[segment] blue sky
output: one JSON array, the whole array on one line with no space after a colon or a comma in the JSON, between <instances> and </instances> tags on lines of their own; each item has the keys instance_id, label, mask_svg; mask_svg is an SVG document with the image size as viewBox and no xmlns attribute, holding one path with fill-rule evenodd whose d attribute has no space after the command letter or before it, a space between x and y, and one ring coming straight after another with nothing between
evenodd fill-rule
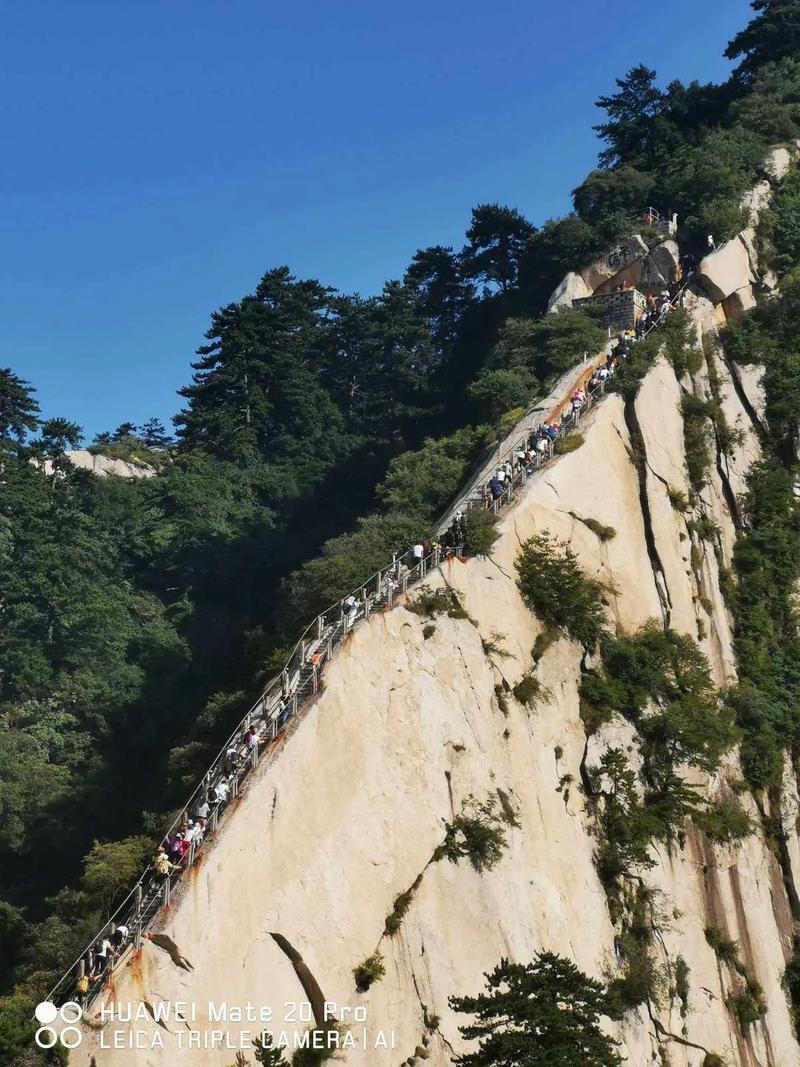
<instances>
[{"instance_id":1,"label":"blue sky","mask_svg":"<svg viewBox=\"0 0 800 1067\"><path fill-rule=\"evenodd\" d=\"M569 193L596 160L594 100L637 61L656 67L662 80L725 77L724 44L751 15L748 0L674 0L644 7L640 0L518 0L381 3L374 0L302 0L280 5L263 0L141 0L136 5L94 0L27 0L4 5L0 51L3 164L0 176L0 361L34 383L45 415L64 414L93 432L156 415L167 421L180 405L174 391L189 380L189 365L213 309L252 290L262 272L279 263L347 291L374 292L386 278L400 276L415 249L437 243L460 245L472 205L490 200L512 204L537 223L569 209Z\"/></svg>"}]
</instances>

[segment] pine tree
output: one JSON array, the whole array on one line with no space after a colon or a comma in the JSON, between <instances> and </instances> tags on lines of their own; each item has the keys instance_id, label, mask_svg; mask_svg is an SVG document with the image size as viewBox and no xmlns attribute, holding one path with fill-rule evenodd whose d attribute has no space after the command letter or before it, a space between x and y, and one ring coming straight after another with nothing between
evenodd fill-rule
<instances>
[{"instance_id":1,"label":"pine tree","mask_svg":"<svg viewBox=\"0 0 800 1067\"><path fill-rule=\"evenodd\" d=\"M797 55L800 50L800 0L752 0L751 7L759 14L729 42L724 55L729 59L742 58L735 74L745 82L751 81L760 68L770 62Z\"/></svg>"},{"instance_id":2,"label":"pine tree","mask_svg":"<svg viewBox=\"0 0 800 1067\"><path fill-rule=\"evenodd\" d=\"M129 421L127 421L120 424L113 432L112 439L116 442L128 437L135 436L137 432L137 425Z\"/></svg>"},{"instance_id":3,"label":"pine tree","mask_svg":"<svg viewBox=\"0 0 800 1067\"><path fill-rule=\"evenodd\" d=\"M139 427L139 434L145 445L149 448L162 448L167 446L170 442L170 438L163 424L159 418L154 417L149 419Z\"/></svg>"},{"instance_id":4,"label":"pine tree","mask_svg":"<svg viewBox=\"0 0 800 1067\"><path fill-rule=\"evenodd\" d=\"M599 154L602 167L612 167L624 162L633 165L647 157L648 149L652 135L653 121L663 105L663 95L655 85L656 72L641 64L630 70L624 78L615 80L619 91L611 96L602 96L596 102L596 106L606 111L608 120L594 127L601 139L607 142L609 147Z\"/></svg>"},{"instance_id":5,"label":"pine tree","mask_svg":"<svg viewBox=\"0 0 800 1067\"><path fill-rule=\"evenodd\" d=\"M179 391L189 404L175 419L182 448L199 447L223 458L240 459L266 453L274 462L287 455L314 457L319 469L340 444L341 418L320 375L320 353L332 292L313 280L296 280L285 266L264 275L255 293L214 313L206 337L209 343L199 348L192 384Z\"/></svg>"},{"instance_id":6,"label":"pine tree","mask_svg":"<svg viewBox=\"0 0 800 1067\"><path fill-rule=\"evenodd\" d=\"M404 276L405 284L418 293L420 310L428 321L439 351L440 358L446 354L456 339L458 324L465 309L475 296L475 287L464 275L459 257L454 254L451 247L435 246L418 251L414 256Z\"/></svg>"},{"instance_id":7,"label":"pine tree","mask_svg":"<svg viewBox=\"0 0 800 1067\"><path fill-rule=\"evenodd\" d=\"M475 997L450 997L450 1006L455 1012L476 1016L476 1021L459 1028L465 1040L481 1042L477 1050L459 1057L456 1062L464 1067L575 1067L617 1067L621 1062L613 1040L600 1030L599 1017L610 1013L607 995L601 983L586 976L569 960L549 952L541 952L529 965L515 964L503 958L494 971L486 975L487 991Z\"/></svg>"},{"instance_id":8,"label":"pine tree","mask_svg":"<svg viewBox=\"0 0 800 1067\"><path fill-rule=\"evenodd\" d=\"M36 429L39 423L38 419L39 407L33 396L34 391L29 384L12 372L10 368L0 368L0 446L5 449L22 443L27 433Z\"/></svg>"},{"instance_id":9,"label":"pine tree","mask_svg":"<svg viewBox=\"0 0 800 1067\"><path fill-rule=\"evenodd\" d=\"M461 259L465 276L480 281L489 286L496 285L504 293L518 284L521 263L530 242L536 232L536 228L515 209L495 203L480 205L473 210L471 224L466 233L468 243L461 255Z\"/></svg>"}]
</instances>

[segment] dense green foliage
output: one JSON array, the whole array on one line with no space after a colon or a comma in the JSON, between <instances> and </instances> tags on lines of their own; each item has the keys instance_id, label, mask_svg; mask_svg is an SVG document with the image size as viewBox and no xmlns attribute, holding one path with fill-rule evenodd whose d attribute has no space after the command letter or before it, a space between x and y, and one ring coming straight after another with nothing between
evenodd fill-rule
<instances>
[{"instance_id":1,"label":"dense green foliage","mask_svg":"<svg viewBox=\"0 0 800 1067\"><path fill-rule=\"evenodd\" d=\"M638 65L601 101L601 164L574 192L575 213L535 226L510 206L476 206L460 250L438 245L417 251L403 277L369 298L347 295L279 266L266 272L251 294L214 312L177 417L175 442L156 420L98 435L93 451L155 465L158 476L144 481L100 480L70 466L63 453L81 442L81 430L66 417L41 420L32 390L8 368L0 371L0 991L18 990L3 1006L0 1042L9 1056L25 1044L30 998L67 964L126 886L183 796L307 621L420 537L428 535L477 459L541 387L603 341L603 330L578 310L543 317L548 296L566 271L585 265L622 235L640 229L646 206L680 214L683 247L700 251L709 232L720 241L741 226L740 196L759 175L767 146L800 136L798 0L756 0L756 18L729 46L740 68L726 85L658 84L654 72ZM781 297L728 331L729 358L764 363L772 456L752 472L745 508L748 525L737 547L737 638L743 681L729 700L744 735L743 759L751 783L775 781L781 746L797 742L800 668L793 602L800 548L792 490L793 447L800 421L800 284L786 274ZM639 636L636 647L606 644L598 686L617 686L616 664L629 661L646 676L666 663L658 716L642 713L636 681L626 674L612 700L584 691L586 720L616 711L630 715L643 735L648 783L646 799L635 797L611 753L600 777L618 776L620 811L608 809L608 822L633 827L612 867L639 860L643 844L692 805L673 779L673 764L684 757L710 767L728 738L728 722L711 730L712 700L690 650ZM522 592L546 623L593 647L603 624L602 589L577 571L568 551L547 537L529 542L519 570ZM615 388L630 398L663 342L679 376L696 359L679 315L673 315L660 338L638 345L615 379ZM798 179L790 177L764 223L761 243L783 273L798 265ZM713 405L694 412L692 485L701 486L710 438L724 432ZM494 523L476 512L467 514L467 552L489 553ZM453 849L466 849L469 830L478 864L493 860L483 829L464 824L452 836ZM688 722L685 685L700 702L697 722Z\"/></svg>"},{"instance_id":2,"label":"dense green foliage","mask_svg":"<svg viewBox=\"0 0 800 1067\"><path fill-rule=\"evenodd\" d=\"M352 970L355 981L357 990L362 993L367 991L374 982L380 980L385 974L385 966L381 954L377 952L364 960Z\"/></svg>"},{"instance_id":3,"label":"dense green foliage","mask_svg":"<svg viewBox=\"0 0 800 1067\"><path fill-rule=\"evenodd\" d=\"M613 1067L621 1063L614 1041L602 1032L599 1023L600 1016L612 1014L611 1003L601 983L586 976L569 960L549 952L542 952L529 964L512 963L503 959L491 973L486 974L486 992L473 996L450 997L450 1006L456 1012L475 1016L475 1021L459 1028L465 1040L479 1042L478 1049L458 1057L457 1062L465 1067L500 1067L507 1064L523 1064L527 1067L571 1067L578 1062L585 1067Z\"/></svg>"},{"instance_id":4,"label":"dense green foliage","mask_svg":"<svg viewBox=\"0 0 800 1067\"><path fill-rule=\"evenodd\" d=\"M497 797L492 797L483 803L471 802L446 826L444 843L435 852L435 859L445 858L455 864L462 858L467 858L474 869L480 873L495 867L500 860L507 846L503 810L497 811Z\"/></svg>"},{"instance_id":5,"label":"dense green foliage","mask_svg":"<svg viewBox=\"0 0 800 1067\"><path fill-rule=\"evenodd\" d=\"M618 714L635 725L640 741L641 783L621 749L609 748L589 772L600 828L596 859L599 874L610 896L618 894L621 879L634 873L635 866L652 866L649 845L655 839L670 840L688 815L704 818L724 836L740 836L747 829L728 811L705 804L698 793L687 784L679 772L681 765L695 766L710 773L716 769L723 753L735 740L731 711L720 705L705 658L691 638L653 623L642 627L635 635L615 637L605 636L601 642L601 669L584 674L581 689L581 714L589 733Z\"/></svg>"},{"instance_id":6,"label":"dense green foliage","mask_svg":"<svg viewBox=\"0 0 800 1067\"><path fill-rule=\"evenodd\" d=\"M796 754L800 733L800 637L794 591L800 572L800 520L794 496L795 443L800 422L800 381L796 371L800 349L800 281L792 274L784 277L781 297L762 304L753 313L726 329L723 339L728 357L740 363L763 363L767 421L772 452L750 470L742 508L745 525L735 546L734 565L738 581L735 594L736 645L740 668L740 683L729 699L744 734L741 748L743 768L749 782L758 789L779 782L782 750L786 747Z\"/></svg>"},{"instance_id":7,"label":"dense green foliage","mask_svg":"<svg viewBox=\"0 0 800 1067\"><path fill-rule=\"evenodd\" d=\"M524 599L545 625L564 629L567 635L591 648L599 638L604 623L603 588L599 582L584 575L569 545L557 540L546 530L525 542L516 561L517 583Z\"/></svg>"}]
</instances>

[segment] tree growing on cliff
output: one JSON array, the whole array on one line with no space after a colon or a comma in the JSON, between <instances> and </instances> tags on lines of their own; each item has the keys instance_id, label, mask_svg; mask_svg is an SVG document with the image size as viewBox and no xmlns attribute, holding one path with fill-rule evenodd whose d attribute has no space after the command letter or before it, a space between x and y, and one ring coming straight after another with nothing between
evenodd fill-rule
<instances>
[{"instance_id":1,"label":"tree growing on cliff","mask_svg":"<svg viewBox=\"0 0 800 1067\"><path fill-rule=\"evenodd\" d=\"M478 1050L459 1057L456 1062L464 1067L504 1067L510 1063L528 1067L572 1067L579 1062L584 1067L615 1067L621 1063L614 1041L600 1030L599 1017L611 1014L606 991L601 983L589 978L569 960L549 952L542 952L529 964L514 964L503 958L492 973L486 974L487 990L477 996L450 997L452 1011L474 1016L477 1020L459 1028L466 1041L480 1041Z\"/></svg>"},{"instance_id":2,"label":"tree growing on cliff","mask_svg":"<svg viewBox=\"0 0 800 1067\"><path fill-rule=\"evenodd\" d=\"M601 583L584 575L579 565L577 557L567 544L553 537L547 529L525 542L515 564L518 575L517 584L526 602L546 625L565 630L570 637L589 647L593 647L601 635L605 618L602 596L605 589Z\"/></svg>"},{"instance_id":3,"label":"tree growing on cliff","mask_svg":"<svg viewBox=\"0 0 800 1067\"><path fill-rule=\"evenodd\" d=\"M742 59L735 74L744 81L749 81L764 64L794 55L800 50L800 0L752 0L751 6L758 14L746 27L736 34L724 53L727 59Z\"/></svg>"},{"instance_id":4,"label":"tree growing on cliff","mask_svg":"<svg viewBox=\"0 0 800 1067\"><path fill-rule=\"evenodd\" d=\"M594 127L600 137L609 146L599 155L601 166L612 167L624 161L630 163L647 157L652 135L654 121L663 104L663 95L655 84L656 72L640 64L628 71L625 77L616 81L618 90L615 94L600 97L595 104L607 113L607 120Z\"/></svg>"}]
</instances>

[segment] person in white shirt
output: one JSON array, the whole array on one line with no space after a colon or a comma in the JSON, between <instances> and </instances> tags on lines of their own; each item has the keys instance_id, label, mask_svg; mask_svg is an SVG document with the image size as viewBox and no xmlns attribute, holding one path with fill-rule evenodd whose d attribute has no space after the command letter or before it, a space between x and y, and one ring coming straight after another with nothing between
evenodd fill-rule
<instances>
[{"instance_id":1,"label":"person in white shirt","mask_svg":"<svg viewBox=\"0 0 800 1067\"><path fill-rule=\"evenodd\" d=\"M118 924L111 938L114 947L118 953L128 939L129 933L129 929L127 925L123 924Z\"/></svg>"},{"instance_id":2,"label":"person in white shirt","mask_svg":"<svg viewBox=\"0 0 800 1067\"><path fill-rule=\"evenodd\" d=\"M419 542L415 543L412 549L412 555L415 560L422 560L424 553L424 549L423 544Z\"/></svg>"}]
</instances>

